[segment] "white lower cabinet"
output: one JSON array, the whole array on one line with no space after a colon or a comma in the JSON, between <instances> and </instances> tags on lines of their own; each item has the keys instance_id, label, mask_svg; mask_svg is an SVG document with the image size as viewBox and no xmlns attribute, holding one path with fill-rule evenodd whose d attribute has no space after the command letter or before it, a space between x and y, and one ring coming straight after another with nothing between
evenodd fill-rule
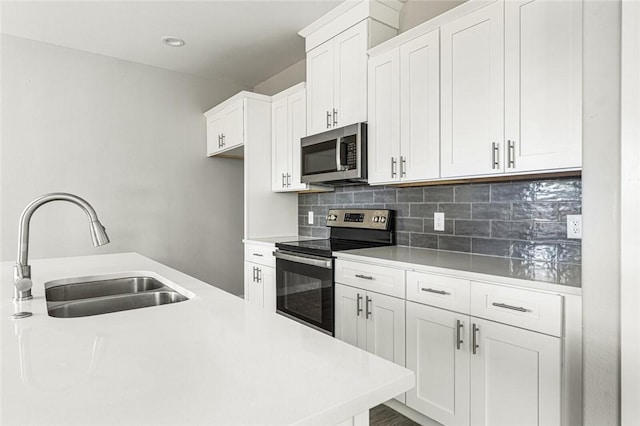
<instances>
[{"instance_id":1,"label":"white lower cabinet","mask_svg":"<svg viewBox=\"0 0 640 426\"><path fill-rule=\"evenodd\" d=\"M335 288L335 337L346 342L400 365L405 366L405 300L398 298L336 283ZM395 399L405 403L404 394Z\"/></svg>"},{"instance_id":2,"label":"white lower cabinet","mask_svg":"<svg viewBox=\"0 0 640 426\"><path fill-rule=\"evenodd\" d=\"M256 263L245 261L244 274L244 295L246 301L256 304L272 312L276 311L275 271L273 267L266 266Z\"/></svg>"},{"instance_id":3,"label":"white lower cabinet","mask_svg":"<svg viewBox=\"0 0 640 426\"><path fill-rule=\"evenodd\" d=\"M406 314L407 342L406 367L416 373L416 387L407 392L406 401L407 406L445 425L462 425L469 424L469 368L470 364L469 353L469 331L470 325L469 316L407 301Z\"/></svg>"},{"instance_id":4,"label":"white lower cabinet","mask_svg":"<svg viewBox=\"0 0 640 426\"><path fill-rule=\"evenodd\" d=\"M407 406L445 425L561 425L562 354L560 338L407 301L407 367L416 373L416 387L407 393Z\"/></svg>"}]
</instances>

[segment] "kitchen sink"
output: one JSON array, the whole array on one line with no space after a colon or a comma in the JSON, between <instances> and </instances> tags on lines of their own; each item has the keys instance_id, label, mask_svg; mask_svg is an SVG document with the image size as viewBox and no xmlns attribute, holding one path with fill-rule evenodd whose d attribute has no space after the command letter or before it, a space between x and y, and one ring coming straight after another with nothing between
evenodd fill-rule
<instances>
[{"instance_id":1,"label":"kitchen sink","mask_svg":"<svg viewBox=\"0 0 640 426\"><path fill-rule=\"evenodd\" d=\"M169 304L185 301L189 299L188 295L183 294L157 278L142 275L135 276L77 278L53 281L45 284L45 294L49 316L60 318L75 318Z\"/></svg>"}]
</instances>

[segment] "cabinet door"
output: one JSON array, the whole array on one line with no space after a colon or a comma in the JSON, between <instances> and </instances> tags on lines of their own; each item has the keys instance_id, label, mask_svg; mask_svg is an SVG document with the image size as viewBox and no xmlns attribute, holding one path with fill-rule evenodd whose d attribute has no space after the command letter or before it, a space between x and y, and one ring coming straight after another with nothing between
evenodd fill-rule
<instances>
[{"instance_id":1,"label":"cabinet door","mask_svg":"<svg viewBox=\"0 0 640 426\"><path fill-rule=\"evenodd\" d=\"M223 150L227 150L244 144L244 99L239 99L224 110L224 125L223 136L224 134L223 143L224 143Z\"/></svg>"},{"instance_id":2,"label":"cabinet door","mask_svg":"<svg viewBox=\"0 0 640 426\"><path fill-rule=\"evenodd\" d=\"M399 63L398 48L371 58L368 64L368 107L369 111L368 132L368 180L369 184L396 182L400 179L399 166L399 139L400 133L399 124L400 116L399 93L400 86L399 75Z\"/></svg>"},{"instance_id":3,"label":"cabinet door","mask_svg":"<svg viewBox=\"0 0 640 426\"><path fill-rule=\"evenodd\" d=\"M513 151L508 153L507 171L523 171L581 167L582 127L582 1L554 2L539 0L505 1L505 136Z\"/></svg>"},{"instance_id":4,"label":"cabinet door","mask_svg":"<svg viewBox=\"0 0 640 426\"><path fill-rule=\"evenodd\" d=\"M363 290L339 284L335 284L335 337L359 348L366 349L366 334L365 301L366 292Z\"/></svg>"},{"instance_id":5,"label":"cabinet door","mask_svg":"<svg viewBox=\"0 0 640 426\"><path fill-rule=\"evenodd\" d=\"M301 183L301 138L306 136L306 92L303 88L301 91L288 96L287 102L288 104L288 112L289 122L288 126L289 142L289 165L288 169L290 174L290 181L289 189L294 190L306 190L308 185Z\"/></svg>"},{"instance_id":6,"label":"cabinet door","mask_svg":"<svg viewBox=\"0 0 640 426\"><path fill-rule=\"evenodd\" d=\"M401 180L413 181L438 178L440 174L440 79L439 46L439 30L434 30L400 46L399 58L400 64L400 109L402 113L400 117L400 162Z\"/></svg>"},{"instance_id":7,"label":"cabinet door","mask_svg":"<svg viewBox=\"0 0 640 426\"><path fill-rule=\"evenodd\" d=\"M219 114L215 116L207 119L207 155L209 156L213 155L222 149L221 142L221 136L223 132L223 115Z\"/></svg>"},{"instance_id":8,"label":"cabinet door","mask_svg":"<svg viewBox=\"0 0 640 426\"><path fill-rule=\"evenodd\" d=\"M367 318L367 327L366 350L369 352L402 366L405 366L405 300L372 292L368 292L365 296L365 318ZM405 404L405 394L404 393L394 398Z\"/></svg>"},{"instance_id":9,"label":"cabinet door","mask_svg":"<svg viewBox=\"0 0 640 426\"><path fill-rule=\"evenodd\" d=\"M330 40L307 53L307 118L308 134L311 135L319 133L331 128L332 126L334 63L333 41Z\"/></svg>"},{"instance_id":10,"label":"cabinet door","mask_svg":"<svg viewBox=\"0 0 640 426\"><path fill-rule=\"evenodd\" d=\"M262 287L263 291L263 306L265 310L275 313L276 311L276 293L275 272L274 268L262 266L260 266L259 279L259 283Z\"/></svg>"},{"instance_id":11,"label":"cabinet door","mask_svg":"<svg viewBox=\"0 0 640 426\"><path fill-rule=\"evenodd\" d=\"M244 300L262 307L264 306L264 296L263 287L257 280L258 274L257 270L261 267L260 266L250 262L245 262L244 281Z\"/></svg>"},{"instance_id":12,"label":"cabinet door","mask_svg":"<svg viewBox=\"0 0 640 426\"><path fill-rule=\"evenodd\" d=\"M561 339L551 336L472 317L472 322L477 326L476 339L477 344L476 353L471 355L471 424L480 426L485 425L517 425L521 426L538 425L552 426L561 424Z\"/></svg>"},{"instance_id":13,"label":"cabinet door","mask_svg":"<svg viewBox=\"0 0 640 426\"><path fill-rule=\"evenodd\" d=\"M288 117L287 96L272 102L272 191L282 191L286 189L287 185L287 175L289 172L289 157L290 159L288 132L289 122Z\"/></svg>"},{"instance_id":14,"label":"cabinet door","mask_svg":"<svg viewBox=\"0 0 640 426\"><path fill-rule=\"evenodd\" d=\"M367 49L368 20L364 20L336 36L333 40L334 56L334 95L332 117L333 127L340 127L355 123L367 121L367 62L368 58Z\"/></svg>"},{"instance_id":15,"label":"cabinet door","mask_svg":"<svg viewBox=\"0 0 640 426\"><path fill-rule=\"evenodd\" d=\"M495 2L441 27L441 97L442 101L441 124L441 177L481 175L499 173L503 171L503 157L504 87L503 2Z\"/></svg>"},{"instance_id":16,"label":"cabinet door","mask_svg":"<svg viewBox=\"0 0 640 426\"><path fill-rule=\"evenodd\" d=\"M470 367L469 350L470 344L468 336L469 317L424 305L407 302L407 365L416 375L416 387L407 392L407 405L419 412L445 425L469 425L469 389ZM461 343L457 344L459 334Z\"/></svg>"}]
</instances>

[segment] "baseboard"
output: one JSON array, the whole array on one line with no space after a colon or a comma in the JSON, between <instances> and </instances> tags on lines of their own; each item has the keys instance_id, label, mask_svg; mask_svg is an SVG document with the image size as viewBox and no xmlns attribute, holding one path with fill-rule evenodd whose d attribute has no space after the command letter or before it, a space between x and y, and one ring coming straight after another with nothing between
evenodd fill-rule
<instances>
[{"instance_id":1,"label":"baseboard","mask_svg":"<svg viewBox=\"0 0 640 426\"><path fill-rule=\"evenodd\" d=\"M387 406L398 412L406 417L419 424L423 426L442 426L442 424L410 408L394 399L391 399L383 404Z\"/></svg>"}]
</instances>

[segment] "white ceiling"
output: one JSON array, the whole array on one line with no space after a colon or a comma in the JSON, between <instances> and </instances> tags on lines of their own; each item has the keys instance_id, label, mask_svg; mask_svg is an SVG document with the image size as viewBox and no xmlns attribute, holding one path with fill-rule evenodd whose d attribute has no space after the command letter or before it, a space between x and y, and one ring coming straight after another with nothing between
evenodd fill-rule
<instances>
[{"instance_id":1,"label":"white ceiling","mask_svg":"<svg viewBox=\"0 0 640 426\"><path fill-rule=\"evenodd\" d=\"M304 41L297 32L339 4L342 0L268 0L254 1L234 0L200 1L73 1L4 1L0 4L2 33L186 73L207 78L222 78L252 87L304 58ZM179 48L166 46L160 41L163 36L174 36L186 40L186 46Z\"/></svg>"}]
</instances>

